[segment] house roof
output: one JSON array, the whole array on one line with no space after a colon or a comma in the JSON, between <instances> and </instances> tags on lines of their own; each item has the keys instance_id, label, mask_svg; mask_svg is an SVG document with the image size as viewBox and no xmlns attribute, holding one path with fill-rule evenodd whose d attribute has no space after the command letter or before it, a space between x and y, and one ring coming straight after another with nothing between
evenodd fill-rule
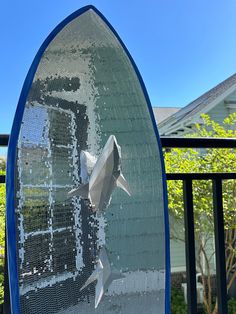
<instances>
[{"instance_id":1,"label":"house roof","mask_svg":"<svg viewBox=\"0 0 236 314\"><path fill-rule=\"evenodd\" d=\"M158 124L166 119L170 116L172 115L181 109L182 108L174 107L152 107L154 114L157 124Z\"/></svg>"},{"instance_id":2,"label":"house roof","mask_svg":"<svg viewBox=\"0 0 236 314\"><path fill-rule=\"evenodd\" d=\"M197 114L197 113L201 113L204 109L208 107L222 96L227 94L228 92L232 92L235 87L236 90L236 74L234 74L213 88L208 91L198 98L189 104L167 118L160 123L159 128L161 128L165 126L172 127L175 125L185 121L191 118Z\"/></svg>"}]
</instances>

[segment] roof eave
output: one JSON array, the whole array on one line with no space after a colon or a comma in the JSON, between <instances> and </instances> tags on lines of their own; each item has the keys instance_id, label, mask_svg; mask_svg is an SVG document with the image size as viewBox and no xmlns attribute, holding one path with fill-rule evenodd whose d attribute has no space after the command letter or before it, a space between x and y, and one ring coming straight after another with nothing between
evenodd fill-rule
<instances>
[{"instance_id":1,"label":"roof eave","mask_svg":"<svg viewBox=\"0 0 236 314\"><path fill-rule=\"evenodd\" d=\"M174 121L176 120L174 116L174 115L165 120L160 123L158 127L159 127L160 134L165 133L169 130L168 129L174 132L181 127L185 127L188 123L190 120L192 125L193 121L193 116L195 121L196 118L199 119L201 114L206 113L207 113L213 108L227 97L235 90L236 90L236 83L233 85L226 91L220 95L215 99L197 112L193 112L194 110L185 116L177 122Z\"/></svg>"}]
</instances>

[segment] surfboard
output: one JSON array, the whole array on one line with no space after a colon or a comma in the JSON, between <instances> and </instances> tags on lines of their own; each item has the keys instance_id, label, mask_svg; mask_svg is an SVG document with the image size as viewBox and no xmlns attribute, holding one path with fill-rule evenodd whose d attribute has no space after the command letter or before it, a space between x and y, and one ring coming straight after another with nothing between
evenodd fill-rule
<instances>
[{"instance_id":1,"label":"surfboard","mask_svg":"<svg viewBox=\"0 0 236 314\"><path fill-rule=\"evenodd\" d=\"M23 86L16 112L9 143L7 171L7 235L9 279L12 314L65 313L169 313L169 241L166 182L161 145L150 102L143 81L133 60L116 32L102 14L92 6L86 6L68 17L56 27L41 46L31 66Z\"/></svg>"}]
</instances>

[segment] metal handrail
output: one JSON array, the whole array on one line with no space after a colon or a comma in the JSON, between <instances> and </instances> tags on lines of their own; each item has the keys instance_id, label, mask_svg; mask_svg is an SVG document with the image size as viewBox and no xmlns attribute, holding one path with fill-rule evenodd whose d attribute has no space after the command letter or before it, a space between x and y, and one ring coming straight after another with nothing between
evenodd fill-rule
<instances>
[{"instance_id":1,"label":"metal handrail","mask_svg":"<svg viewBox=\"0 0 236 314\"><path fill-rule=\"evenodd\" d=\"M178 147L179 148L236 148L236 139L234 138L198 138L166 137L161 137L161 142L163 147L170 148ZM0 146L7 146L8 144L9 139L9 135L7 134L0 134Z\"/></svg>"},{"instance_id":2,"label":"metal handrail","mask_svg":"<svg viewBox=\"0 0 236 314\"><path fill-rule=\"evenodd\" d=\"M236 148L236 138L216 138L212 137L202 138L196 138L190 137L192 138L183 137L185 138L175 137L177 138L169 137L161 137L162 146L168 148Z\"/></svg>"},{"instance_id":3,"label":"metal handrail","mask_svg":"<svg viewBox=\"0 0 236 314\"><path fill-rule=\"evenodd\" d=\"M7 134L0 134L0 146L8 146L9 139L9 135Z\"/></svg>"}]
</instances>

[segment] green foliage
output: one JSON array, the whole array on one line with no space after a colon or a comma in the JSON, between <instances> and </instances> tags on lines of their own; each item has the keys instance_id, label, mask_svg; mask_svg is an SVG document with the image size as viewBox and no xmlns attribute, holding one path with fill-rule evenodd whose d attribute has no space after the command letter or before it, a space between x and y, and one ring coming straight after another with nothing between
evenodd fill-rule
<instances>
[{"instance_id":1,"label":"green foliage","mask_svg":"<svg viewBox=\"0 0 236 314\"><path fill-rule=\"evenodd\" d=\"M187 307L185 303L184 298L183 292L179 289L175 288L172 288L171 291L171 314L187 314Z\"/></svg>"},{"instance_id":2,"label":"green foliage","mask_svg":"<svg viewBox=\"0 0 236 314\"><path fill-rule=\"evenodd\" d=\"M5 237L5 196L6 198L5 191L5 184L0 184L0 305L3 301L3 294L4 296L3 285L4 276L3 271L4 257ZM4 175L5 173L6 166L5 165L5 160L1 159L0 160L0 175Z\"/></svg>"},{"instance_id":3,"label":"green foliage","mask_svg":"<svg viewBox=\"0 0 236 314\"><path fill-rule=\"evenodd\" d=\"M231 314L236 314L236 299L232 298L228 301L228 313Z\"/></svg>"},{"instance_id":4,"label":"green foliage","mask_svg":"<svg viewBox=\"0 0 236 314\"><path fill-rule=\"evenodd\" d=\"M0 259L3 255L4 257L4 243L5 223L5 185L1 184L0 185Z\"/></svg>"},{"instance_id":5,"label":"green foliage","mask_svg":"<svg viewBox=\"0 0 236 314\"><path fill-rule=\"evenodd\" d=\"M197 247L197 260L198 268L203 275L204 295L204 304L208 313L212 313L212 292L210 280L211 272L210 264L214 254L208 257L207 248L210 239L212 239L214 230L212 210L212 185L211 181L194 181L193 186L195 229L195 237L199 247ZM206 149L205 151L193 149L176 149L164 153L166 170L168 172L176 173L181 172L187 173L202 172L236 172L236 149ZM235 244L236 240L236 184L235 180L225 180L223 186L223 199L225 227L227 276L228 282L228 290L232 283L229 279L229 274L234 271L236 276L234 261L236 256ZM236 112L225 118L221 126L206 115L202 115L203 124L197 124L195 133L188 136L195 137L236 138ZM184 214L183 205L182 181L168 181L169 212L174 223L171 227L171 237L175 239L184 240L179 228L176 229L175 225L183 225L183 218Z\"/></svg>"},{"instance_id":6,"label":"green foliage","mask_svg":"<svg viewBox=\"0 0 236 314\"><path fill-rule=\"evenodd\" d=\"M0 175L4 174L6 170L6 165L5 158L4 160L1 156L0 158Z\"/></svg>"},{"instance_id":7,"label":"green foliage","mask_svg":"<svg viewBox=\"0 0 236 314\"><path fill-rule=\"evenodd\" d=\"M231 172L236 171L236 156L235 149L207 149L204 155L202 151L191 149L176 149L171 150L170 152L165 152L165 163L167 172L183 172L188 173L193 172ZM195 211L196 230L201 233L202 230L210 232L213 231L212 208L212 187L210 181L199 181L194 183L193 187ZM223 122L223 126L213 121L206 115L202 115L203 125L196 125L196 132L190 136L195 137L215 137L232 138L236 137L236 131L232 129L236 122L236 113L229 115ZM235 215L234 215L236 207L235 201L236 193L236 188L234 180L228 180L224 182L224 189L223 194L225 221L226 228L236 227ZM168 181L169 205L169 209L171 213L177 220L183 218L183 205L182 182L178 181Z\"/></svg>"},{"instance_id":8,"label":"green foliage","mask_svg":"<svg viewBox=\"0 0 236 314\"><path fill-rule=\"evenodd\" d=\"M4 293L4 285L3 287L4 279L4 273L2 265L0 265L0 304L3 303Z\"/></svg>"}]
</instances>

